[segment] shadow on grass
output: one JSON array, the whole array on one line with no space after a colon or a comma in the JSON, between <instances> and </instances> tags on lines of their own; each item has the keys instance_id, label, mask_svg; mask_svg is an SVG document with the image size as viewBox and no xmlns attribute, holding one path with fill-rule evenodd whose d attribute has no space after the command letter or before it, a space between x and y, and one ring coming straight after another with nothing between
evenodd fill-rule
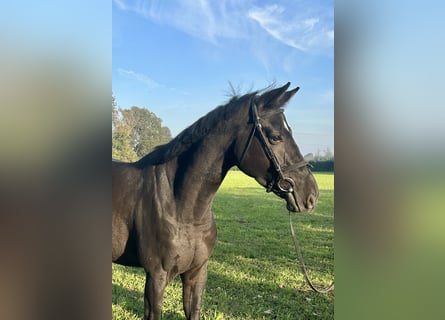
<instances>
[{"instance_id":1,"label":"shadow on grass","mask_svg":"<svg viewBox=\"0 0 445 320\"><path fill-rule=\"evenodd\" d=\"M334 313L333 294L322 295L311 291L306 288L297 288L281 287L274 285L260 282L238 281L232 278L210 271L204 301L205 312L216 309L220 313L224 313L224 319L238 318L236 319L307 319L311 318L334 319Z\"/></svg>"},{"instance_id":2,"label":"shadow on grass","mask_svg":"<svg viewBox=\"0 0 445 320\"><path fill-rule=\"evenodd\" d=\"M223 314L225 319L306 319L310 318L333 319L334 309L332 295L320 295L304 289L280 287L268 284L236 280L210 271L203 305L201 318L212 319L212 314ZM132 316L139 319L143 319L143 292L132 290L113 284L113 303L119 306ZM162 319L169 320L184 320L185 317L182 312L168 312L164 310Z\"/></svg>"},{"instance_id":3,"label":"shadow on grass","mask_svg":"<svg viewBox=\"0 0 445 320\"><path fill-rule=\"evenodd\" d=\"M113 283L112 288L112 303L118 306L127 312L132 316L139 319L143 319L144 311L144 303L143 292L138 291L129 289ZM186 316L173 312L168 312L164 311L162 315L162 319L169 320L184 320ZM129 269L136 269L134 268L126 268Z\"/></svg>"},{"instance_id":4,"label":"shadow on grass","mask_svg":"<svg viewBox=\"0 0 445 320\"><path fill-rule=\"evenodd\" d=\"M116 284L112 284L112 303L119 306L130 314L139 317L143 318L143 294L138 291L129 289Z\"/></svg>"}]
</instances>

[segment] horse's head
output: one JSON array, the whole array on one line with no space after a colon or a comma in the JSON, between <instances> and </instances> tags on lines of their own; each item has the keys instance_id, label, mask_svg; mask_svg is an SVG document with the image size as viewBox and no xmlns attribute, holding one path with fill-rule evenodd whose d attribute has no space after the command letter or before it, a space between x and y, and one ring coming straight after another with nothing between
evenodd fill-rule
<instances>
[{"instance_id":1,"label":"horse's head","mask_svg":"<svg viewBox=\"0 0 445 320\"><path fill-rule=\"evenodd\" d=\"M240 130L235 149L236 156L238 160L238 167L245 173L253 177L270 192L271 191L286 200L288 210L295 212L310 212L315 206L319 194L316 182L309 168L292 136L292 132L284 116L283 107L298 90L298 87L287 92L290 82L283 86L252 97L249 107L249 123L244 129Z\"/></svg>"}]
</instances>

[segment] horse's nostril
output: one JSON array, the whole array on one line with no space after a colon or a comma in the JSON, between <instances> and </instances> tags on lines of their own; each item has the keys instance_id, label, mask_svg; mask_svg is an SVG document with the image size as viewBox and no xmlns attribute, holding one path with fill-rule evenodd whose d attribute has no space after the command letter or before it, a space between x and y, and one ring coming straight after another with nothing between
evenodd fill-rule
<instances>
[{"instance_id":1,"label":"horse's nostril","mask_svg":"<svg viewBox=\"0 0 445 320\"><path fill-rule=\"evenodd\" d=\"M315 207L316 199L315 195L314 194L310 194L307 199L307 209L313 209Z\"/></svg>"}]
</instances>

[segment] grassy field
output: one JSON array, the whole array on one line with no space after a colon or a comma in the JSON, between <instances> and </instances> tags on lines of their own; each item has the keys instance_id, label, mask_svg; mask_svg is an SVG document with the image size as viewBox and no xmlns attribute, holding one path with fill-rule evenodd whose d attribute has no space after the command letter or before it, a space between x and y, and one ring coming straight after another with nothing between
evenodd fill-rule
<instances>
[{"instance_id":1,"label":"grassy field","mask_svg":"<svg viewBox=\"0 0 445 320\"><path fill-rule=\"evenodd\" d=\"M213 209L218 229L218 240L209 264L209 275L202 310L201 319L334 319L334 292L324 295L315 293L306 285L298 264L290 235L287 212L285 202L272 194L268 194L255 181L238 171L230 171L215 199ZM311 278L317 285L328 286L333 279L334 265L334 175L330 173L315 173L320 191L320 198L315 212L308 214L295 214L294 225ZM124 267L113 264L112 311L113 319L141 319L143 315L143 292L145 275L142 269ZM181 283L178 277L167 287L165 297L163 319L184 319L181 296Z\"/></svg>"}]
</instances>

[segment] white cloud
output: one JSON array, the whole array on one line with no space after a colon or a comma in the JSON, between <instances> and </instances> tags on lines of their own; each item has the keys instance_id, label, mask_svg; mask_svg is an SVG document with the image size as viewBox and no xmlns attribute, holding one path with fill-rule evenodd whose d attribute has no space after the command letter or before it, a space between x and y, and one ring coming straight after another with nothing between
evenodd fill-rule
<instances>
[{"instance_id":1,"label":"white cloud","mask_svg":"<svg viewBox=\"0 0 445 320\"><path fill-rule=\"evenodd\" d=\"M310 19L306 19L303 21L303 25L307 26L308 29L311 30L313 29L315 25L319 22L319 18L308 18Z\"/></svg>"},{"instance_id":2,"label":"white cloud","mask_svg":"<svg viewBox=\"0 0 445 320\"><path fill-rule=\"evenodd\" d=\"M278 41L293 48L307 52L314 50L329 49L333 47L333 3L329 6L321 5L319 1L277 1L283 4L273 4L261 6L254 6L250 0L243 1L229 0L214 1L208 0L113 0L116 7L122 10L130 11L159 24L169 25L194 37L199 38L217 45L224 39L241 39L254 42L262 32L271 36Z\"/></svg>"},{"instance_id":3,"label":"white cloud","mask_svg":"<svg viewBox=\"0 0 445 320\"><path fill-rule=\"evenodd\" d=\"M263 7L257 7L253 8L248 11L248 17L258 23L260 27L266 31L270 35L277 40L288 46L304 51L317 51L325 49L332 48L333 44L333 19L331 19L329 11L334 8L329 9L321 7L314 7L311 13L304 13L304 10L296 10L296 8L290 9L277 5L270 5Z\"/></svg>"},{"instance_id":4,"label":"white cloud","mask_svg":"<svg viewBox=\"0 0 445 320\"><path fill-rule=\"evenodd\" d=\"M127 10L127 7L124 0L113 0L114 3L122 10Z\"/></svg>"},{"instance_id":5,"label":"white cloud","mask_svg":"<svg viewBox=\"0 0 445 320\"><path fill-rule=\"evenodd\" d=\"M127 70L120 68L119 67L118 72L119 74L124 77L141 82L149 89L154 89L159 88L164 86L149 77L145 75L131 70Z\"/></svg>"},{"instance_id":6,"label":"white cloud","mask_svg":"<svg viewBox=\"0 0 445 320\"><path fill-rule=\"evenodd\" d=\"M127 11L131 11L150 20L160 24L170 25L192 36L217 44L219 38L238 38L244 36L245 27L243 25L242 13L244 4L238 1L221 1L199 0L171 0L167 1L157 0L139 0L135 1L123 0L114 0L114 2L119 9Z\"/></svg>"}]
</instances>

